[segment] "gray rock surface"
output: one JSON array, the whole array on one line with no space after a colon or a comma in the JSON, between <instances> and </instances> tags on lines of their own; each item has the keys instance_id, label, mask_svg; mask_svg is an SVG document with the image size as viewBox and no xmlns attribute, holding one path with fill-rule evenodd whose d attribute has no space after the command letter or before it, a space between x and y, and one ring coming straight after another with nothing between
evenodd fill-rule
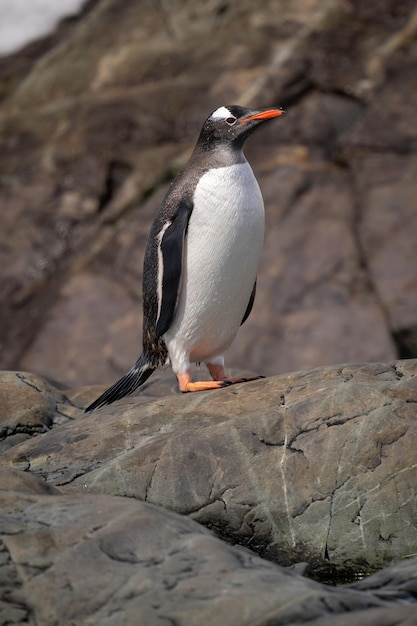
<instances>
[{"instance_id":1,"label":"gray rock surface","mask_svg":"<svg viewBox=\"0 0 417 626\"><path fill-rule=\"evenodd\" d=\"M398 564L389 571L390 581L381 579L372 586L370 578L367 591L350 588L332 588L307 579L255 556L243 548L228 546L193 521L149 504L126 498L86 494L64 495L27 473L0 469L0 582L2 593L0 600L0 624L79 625L161 626L168 623L192 626L215 623L224 626L259 626L314 623L327 623L326 617L336 626L356 624L378 625L411 624L415 614L417 560ZM409 582L406 591L401 581L406 576Z\"/></svg>"},{"instance_id":2,"label":"gray rock surface","mask_svg":"<svg viewBox=\"0 0 417 626\"><path fill-rule=\"evenodd\" d=\"M29 370L67 382L69 386L112 382L136 360L141 345L141 279L143 251L150 224L171 178L186 159L207 112L229 101L252 106L283 105L287 115L248 142L247 153L263 189L267 212L267 233L254 310L228 355L228 364L268 375L333 363L394 360L400 356L417 356L417 321L416 172L417 24L415 0L369 2L365 0L281 1L270 0L145 2L102 0L88 3L82 18L69 22L52 37L0 61L0 125L2 140L0 159L0 293L0 368Z\"/></svg>"},{"instance_id":3,"label":"gray rock surface","mask_svg":"<svg viewBox=\"0 0 417 626\"><path fill-rule=\"evenodd\" d=\"M34 435L49 430L55 424L65 423L77 410L64 394L39 376L33 374L21 372L0 372L0 453L6 449L24 441Z\"/></svg>"},{"instance_id":4,"label":"gray rock surface","mask_svg":"<svg viewBox=\"0 0 417 626\"><path fill-rule=\"evenodd\" d=\"M2 465L29 471L70 492L89 492L132 497L190 516L230 542L246 545L256 552L284 565L307 561L309 573L343 575L367 572L413 554L417 545L415 492L417 483L416 447L417 361L409 360L387 365L345 365L283 375L213 392L167 396L139 403L136 398L126 399L90 415L81 415L70 422L9 449L0 459ZM85 392L84 404L90 400Z\"/></svg>"}]
</instances>

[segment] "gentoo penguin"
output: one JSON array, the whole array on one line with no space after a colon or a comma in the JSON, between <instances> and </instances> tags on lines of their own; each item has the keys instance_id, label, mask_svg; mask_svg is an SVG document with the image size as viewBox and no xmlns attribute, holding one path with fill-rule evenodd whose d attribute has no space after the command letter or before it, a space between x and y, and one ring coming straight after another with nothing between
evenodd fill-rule
<instances>
[{"instance_id":1,"label":"gentoo penguin","mask_svg":"<svg viewBox=\"0 0 417 626\"><path fill-rule=\"evenodd\" d=\"M225 370L223 353L230 347L240 326L250 314L254 302L257 270L264 239L264 207L259 185L242 151L245 140L260 124L284 113L280 108L253 110L233 105L219 107L206 119L188 164L172 183L164 199L151 229L144 260L143 285L143 352L131 369L87 408L88 412L126 396L143 384L157 368L169 361L177 378L180 391L185 392L215 389L238 382L260 378L228 378ZM194 362L205 362L213 380L197 382L191 381L190 366Z\"/></svg>"}]
</instances>

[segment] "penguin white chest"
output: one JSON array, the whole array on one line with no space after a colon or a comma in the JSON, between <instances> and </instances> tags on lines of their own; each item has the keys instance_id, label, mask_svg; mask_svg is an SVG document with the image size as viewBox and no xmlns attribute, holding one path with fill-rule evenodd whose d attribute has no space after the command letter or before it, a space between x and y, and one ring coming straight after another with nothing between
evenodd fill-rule
<instances>
[{"instance_id":1,"label":"penguin white chest","mask_svg":"<svg viewBox=\"0 0 417 626\"><path fill-rule=\"evenodd\" d=\"M193 200L194 206L190 219L185 244L184 264L177 310L172 324L165 337L174 371L185 371L191 362L209 360L222 354L231 345L244 316L255 281L264 238L264 206L260 190L249 163L245 163L209 170L201 178L196 187Z\"/></svg>"}]
</instances>

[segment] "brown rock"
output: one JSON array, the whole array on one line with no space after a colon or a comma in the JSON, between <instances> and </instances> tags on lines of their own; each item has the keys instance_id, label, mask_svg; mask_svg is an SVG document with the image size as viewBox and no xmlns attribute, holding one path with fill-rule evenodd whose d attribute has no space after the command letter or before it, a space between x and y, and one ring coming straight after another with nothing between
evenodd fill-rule
<instances>
[{"instance_id":1,"label":"brown rock","mask_svg":"<svg viewBox=\"0 0 417 626\"><path fill-rule=\"evenodd\" d=\"M324 364L353 361L384 361L417 355L417 292L414 273L417 252L414 244L415 142L416 19L414 1L384 0L382 6L354 0L311 3L304 0L277 8L272 1L198 4L185 0L168 12L164 5L108 0L88 3L81 17L61 27L54 36L0 62L2 150L0 156L0 252L2 307L0 311L0 366L9 369L28 369L76 385L112 382L134 362L140 349L141 279L143 250L150 224L169 181L184 161L208 112L223 103L236 101L249 106L277 104L287 107L286 117L253 138L246 151L264 191L267 210L267 236L254 311L228 355L228 365L268 374Z\"/></svg>"},{"instance_id":2,"label":"brown rock","mask_svg":"<svg viewBox=\"0 0 417 626\"><path fill-rule=\"evenodd\" d=\"M25 372L0 372L0 452L37 434L48 431L56 423L62 423L70 418L74 413L74 408L70 404L65 396L46 381L39 376Z\"/></svg>"}]
</instances>

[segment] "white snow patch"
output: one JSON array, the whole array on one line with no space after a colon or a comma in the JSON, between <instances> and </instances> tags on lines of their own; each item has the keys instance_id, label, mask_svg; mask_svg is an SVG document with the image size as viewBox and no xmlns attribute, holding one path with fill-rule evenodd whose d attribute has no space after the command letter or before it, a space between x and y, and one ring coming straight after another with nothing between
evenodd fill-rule
<instances>
[{"instance_id":1,"label":"white snow patch","mask_svg":"<svg viewBox=\"0 0 417 626\"><path fill-rule=\"evenodd\" d=\"M86 0L0 0L0 56L5 56L15 52L29 43L45 36L54 30L61 19L67 16L77 14Z\"/></svg>"}]
</instances>

